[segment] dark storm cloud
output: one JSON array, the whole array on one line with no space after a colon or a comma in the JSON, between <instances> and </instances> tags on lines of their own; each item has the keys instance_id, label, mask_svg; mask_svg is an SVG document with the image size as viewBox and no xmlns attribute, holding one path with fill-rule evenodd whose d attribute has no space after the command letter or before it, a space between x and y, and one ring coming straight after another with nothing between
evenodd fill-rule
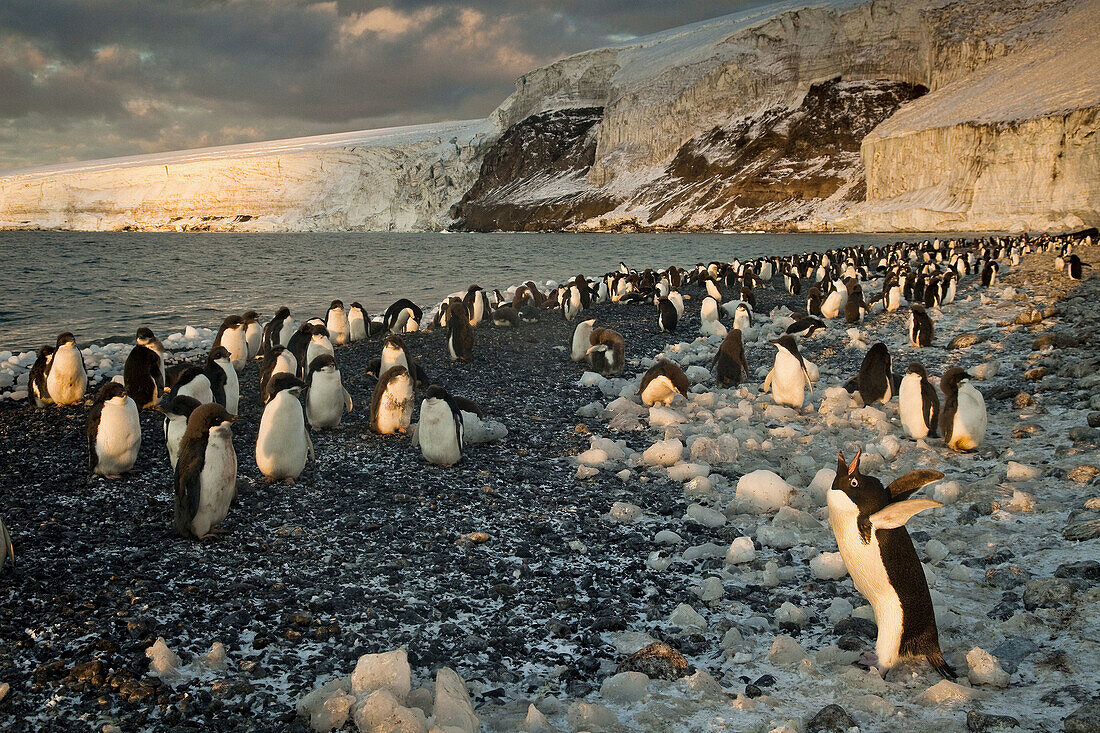
<instances>
[{"instance_id":1,"label":"dark storm cloud","mask_svg":"<svg viewBox=\"0 0 1100 733\"><path fill-rule=\"evenodd\" d=\"M516 76L564 55L733 11L759 2L673 2L610 0L551 2L484 0L461 2L421 0L296 2L292 0L199 0L154 2L150 0L3 0L0 4L0 125L6 133L0 141L0 169L72 160L368 127L483 116L510 93Z\"/></svg>"}]
</instances>

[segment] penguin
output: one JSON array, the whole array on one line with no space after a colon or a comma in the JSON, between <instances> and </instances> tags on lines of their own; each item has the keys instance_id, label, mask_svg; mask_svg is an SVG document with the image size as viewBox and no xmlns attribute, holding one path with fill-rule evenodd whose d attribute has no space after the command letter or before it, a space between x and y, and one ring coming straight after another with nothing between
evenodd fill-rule
<instances>
[{"instance_id":1,"label":"penguin","mask_svg":"<svg viewBox=\"0 0 1100 733\"><path fill-rule=\"evenodd\" d=\"M46 387L50 398L56 405L73 405L82 401L87 387L88 378L81 351L76 345L73 333L65 332L57 337L56 348L52 357L47 364L46 377Z\"/></svg>"},{"instance_id":2,"label":"penguin","mask_svg":"<svg viewBox=\"0 0 1100 733\"><path fill-rule=\"evenodd\" d=\"M519 312L509 305L502 305L493 311L491 317L492 322L495 326L502 327L514 327L518 326L520 319Z\"/></svg>"},{"instance_id":3,"label":"penguin","mask_svg":"<svg viewBox=\"0 0 1100 733\"><path fill-rule=\"evenodd\" d=\"M155 407L164 391L161 358L154 350L138 344L131 350L124 364L123 377L126 391L134 400L140 409Z\"/></svg>"},{"instance_id":4,"label":"penguin","mask_svg":"<svg viewBox=\"0 0 1100 733\"><path fill-rule=\"evenodd\" d=\"M368 317L366 312L362 305L358 302L353 302L349 308L348 312L349 340L353 342L367 339L369 334Z\"/></svg>"},{"instance_id":5,"label":"penguin","mask_svg":"<svg viewBox=\"0 0 1100 733\"><path fill-rule=\"evenodd\" d=\"M528 323L539 323L541 318L538 308L534 306L523 306L519 311L519 317L521 322Z\"/></svg>"},{"instance_id":6,"label":"penguin","mask_svg":"<svg viewBox=\"0 0 1100 733\"><path fill-rule=\"evenodd\" d=\"M877 401L888 403L894 394L891 361L891 356L888 349L884 343L878 342L868 350L861 364L857 378L857 387L865 405L870 405Z\"/></svg>"},{"instance_id":7,"label":"penguin","mask_svg":"<svg viewBox=\"0 0 1100 733\"><path fill-rule=\"evenodd\" d=\"M469 321L470 325L476 327L485 317L489 311L488 298L485 292L478 285L471 285L468 289L463 299L463 302L469 314Z\"/></svg>"},{"instance_id":8,"label":"penguin","mask_svg":"<svg viewBox=\"0 0 1100 733\"><path fill-rule=\"evenodd\" d=\"M836 282L833 289L828 295L820 306L821 314L824 318L830 319L837 318L840 314L845 313L849 297L847 287L841 282Z\"/></svg>"},{"instance_id":9,"label":"penguin","mask_svg":"<svg viewBox=\"0 0 1100 733\"><path fill-rule=\"evenodd\" d=\"M812 396L812 385L806 364L798 349L793 336L785 334L778 339L770 341L777 349L775 360L762 388L764 392L770 388L776 404L787 405L800 410L805 400L805 387L809 385Z\"/></svg>"},{"instance_id":10,"label":"penguin","mask_svg":"<svg viewBox=\"0 0 1100 733\"><path fill-rule=\"evenodd\" d=\"M345 311L343 302L338 299L332 301L328 310L326 320L326 329L329 335L331 341L334 346L342 346L347 344L349 340L349 333L350 329L348 317Z\"/></svg>"},{"instance_id":11,"label":"penguin","mask_svg":"<svg viewBox=\"0 0 1100 733\"><path fill-rule=\"evenodd\" d=\"M713 279L707 279L705 283L705 288L709 297L713 298L717 303L721 303L724 299L721 291Z\"/></svg>"},{"instance_id":12,"label":"penguin","mask_svg":"<svg viewBox=\"0 0 1100 733\"><path fill-rule=\"evenodd\" d=\"M392 334L407 332L414 332L419 330L419 326L423 319L422 309L407 299L402 298L389 306L383 318L383 329Z\"/></svg>"},{"instance_id":13,"label":"penguin","mask_svg":"<svg viewBox=\"0 0 1100 733\"><path fill-rule=\"evenodd\" d=\"M375 387L372 397L370 412L370 427L374 432L384 435L396 433L405 433L409 428L414 407L414 384L406 367L397 364L383 373Z\"/></svg>"},{"instance_id":14,"label":"penguin","mask_svg":"<svg viewBox=\"0 0 1100 733\"><path fill-rule=\"evenodd\" d=\"M213 343L215 347L222 346L227 350L232 367L238 374L242 371L249 358L245 324L240 316L232 315L225 318Z\"/></svg>"},{"instance_id":15,"label":"penguin","mask_svg":"<svg viewBox=\"0 0 1100 733\"><path fill-rule=\"evenodd\" d=\"M249 360L261 358L261 350L263 339L263 329L258 322L259 314L256 310L248 310L242 314L241 318L245 329L245 337L248 355Z\"/></svg>"},{"instance_id":16,"label":"penguin","mask_svg":"<svg viewBox=\"0 0 1100 733\"><path fill-rule=\"evenodd\" d=\"M867 304L864 302L861 291L851 295L846 303L844 311L846 323L852 324L859 323L865 313L868 309Z\"/></svg>"},{"instance_id":17,"label":"penguin","mask_svg":"<svg viewBox=\"0 0 1100 733\"><path fill-rule=\"evenodd\" d=\"M410 374L414 374L413 359L406 346L404 341L400 336L389 335L383 340L381 356L375 373L380 376L393 367L400 365L405 367Z\"/></svg>"},{"instance_id":18,"label":"penguin","mask_svg":"<svg viewBox=\"0 0 1100 733\"><path fill-rule=\"evenodd\" d=\"M820 289L815 285L810 288L807 292L807 313L812 316L824 317L822 311L821 296Z\"/></svg>"},{"instance_id":19,"label":"penguin","mask_svg":"<svg viewBox=\"0 0 1100 733\"><path fill-rule=\"evenodd\" d=\"M281 306L276 312L271 321L266 324L263 331L263 355L267 353L274 346L280 346L288 347L291 338L296 330L296 326L291 316L290 309Z\"/></svg>"},{"instance_id":20,"label":"penguin","mask_svg":"<svg viewBox=\"0 0 1100 733\"><path fill-rule=\"evenodd\" d=\"M180 453L174 476L174 520L176 533L183 537L202 539L224 520L236 496L237 459L233 444L232 423L237 417L228 413L222 406L215 403L200 406L192 412L180 445Z\"/></svg>"},{"instance_id":21,"label":"penguin","mask_svg":"<svg viewBox=\"0 0 1100 733\"><path fill-rule=\"evenodd\" d=\"M733 328L741 331L744 336L751 338L752 326L752 316L748 304L742 301L737 306L734 313L734 317Z\"/></svg>"},{"instance_id":22,"label":"penguin","mask_svg":"<svg viewBox=\"0 0 1100 733\"><path fill-rule=\"evenodd\" d=\"M288 348L277 345L265 352L261 368L259 395L260 403L265 405L269 397L268 386L272 377L280 373L297 375L297 361Z\"/></svg>"},{"instance_id":23,"label":"penguin","mask_svg":"<svg viewBox=\"0 0 1100 733\"><path fill-rule=\"evenodd\" d=\"M442 466L452 466L460 460L463 446L463 420L461 411L450 394L440 385L432 385L426 392L420 407L420 418L417 430L417 437L424 459L430 463Z\"/></svg>"},{"instance_id":24,"label":"penguin","mask_svg":"<svg viewBox=\"0 0 1100 733\"><path fill-rule=\"evenodd\" d=\"M1086 263L1083 263L1078 255L1074 254L1068 258L1065 265L1067 276L1072 280L1078 281L1082 279L1083 268L1090 266Z\"/></svg>"},{"instance_id":25,"label":"penguin","mask_svg":"<svg viewBox=\"0 0 1100 733\"><path fill-rule=\"evenodd\" d=\"M943 376L940 383L945 399L944 408L940 415L940 431L946 446L956 451L965 452L975 450L983 442L987 424L987 414L984 399L981 394L970 382L969 376L960 367L951 367Z\"/></svg>"},{"instance_id":26,"label":"penguin","mask_svg":"<svg viewBox=\"0 0 1100 733\"><path fill-rule=\"evenodd\" d=\"M168 376L171 389L174 395L181 395L191 397L201 404L214 402L214 398L211 381L204 370L198 367L187 365L181 365L169 370Z\"/></svg>"},{"instance_id":27,"label":"penguin","mask_svg":"<svg viewBox=\"0 0 1100 733\"><path fill-rule=\"evenodd\" d=\"M625 365L625 343L622 335L612 329L604 328L592 328L589 338L591 346L586 350L586 359L593 370L606 377L616 376L621 373Z\"/></svg>"},{"instance_id":28,"label":"penguin","mask_svg":"<svg viewBox=\"0 0 1100 733\"><path fill-rule=\"evenodd\" d=\"M306 419L312 429L339 427L345 410L350 413L353 408L352 398L341 382L341 374L332 355L324 354L315 358L309 366L304 397Z\"/></svg>"},{"instance_id":29,"label":"penguin","mask_svg":"<svg viewBox=\"0 0 1100 733\"><path fill-rule=\"evenodd\" d=\"M136 461L141 442L141 430L137 405L126 393L124 386L115 381L107 381L99 390L88 416L87 428L89 468L94 474L109 478L116 478L132 469Z\"/></svg>"},{"instance_id":30,"label":"penguin","mask_svg":"<svg viewBox=\"0 0 1100 733\"><path fill-rule=\"evenodd\" d=\"M741 333L740 329L734 328L729 331L721 344L713 362L717 384L722 387L728 387L740 384L743 378L749 374Z\"/></svg>"},{"instance_id":31,"label":"penguin","mask_svg":"<svg viewBox=\"0 0 1100 733\"><path fill-rule=\"evenodd\" d=\"M893 277L887 278L883 291L883 298L884 310L887 312L896 312L900 306L902 290L899 280Z\"/></svg>"},{"instance_id":32,"label":"penguin","mask_svg":"<svg viewBox=\"0 0 1100 733\"><path fill-rule=\"evenodd\" d=\"M205 372L210 382L214 401L222 405L232 415L238 415L240 390L237 372L231 360L231 353L223 346L214 346L208 355L205 367Z\"/></svg>"},{"instance_id":33,"label":"penguin","mask_svg":"<svg viewBox=\"0 0 1100 733\"><path fill-rule=\"evenodd\" d=\"M47 384L47 374L56 348L51 345L44 345L38 350L36 359L29 373L28 390L28 402L36 407L42 407L53 402L49 395Z\"/></svg>"},{"instance_id":34,"label":"penguin","mask_svg":"<svg viewBox=\"0 0 1100 733\"><path fill-rule=\"evenodd\" d=\"M146 327L142 327L137 330L136 335L136 344L147 348L153 351L157 354L159 361L159 368L162 386L167 384L165 359L165 350L163 344L156 337L152 330Z\"/></svg>"},{"instance_id":35,"label":"penguin","mask_svg":"<svg viewBox=\"0 0 1100 733\"><path fill-rule=\"evenodd\" d=\"M591 334L597 319L589 319L578 324L574 330L571 345L571 360L578 363L586 363L588 350L592 343L590 339Z\"/></svg>"},{"instance_id":36,"label":"penguin","mask_svg":"<svg viewBox=\"0 0 1100 733\"><path fill-rule=\"evenodd\" d=\"M311 336L306 346L304 363L299 362L300 369L304 375L309 366L315 358L324 354L335 356L334 348L330 339L328 331L326 327L318 324L313 324Z\"/></svg>"},{"instance_id":37,"label":"penguin","mask_svg":"<svg viewBox=\"0 0 1100 733\"><path fill-rule=\"evenodd\" d=\"M304 376L306 368L308 367L307 354L308 347L313 336L313 324L307 322L300 325L290 338L286 347L294 357L297 368L296 376Z\"/></svg>"},{"instance_id":38,"label":"penguin","mask_svg":"<svg viewBox=\"0 0 1100 733\"><path fill-rule=\"evenodd\" d=\"M859 453L849 466L840 454L835 480L826 495L830 522L841 555L856 587L868 600L874 611L878 631L875 650L879 673L883 674L900 660L924 657L938 673L947 679L955 679L955 671L945 662L939 643L934 610L923 569L904 524L916 513L943 505L932 500L908 498L923 486L942 479L945 474L927 469L913 471L897 479L885 488L876 477L862 475L859 471Z\"/></svg>"},{"instance_id":39,"label":"penguin","mask_svg":"<svg viewBox=\"0 0 1100 733\"><path fill-rule=\"evenodd\" d=\"M451 304L448 309L447 338L448 354L452 361L470 362L474 340L473 330L466 305L459 301Z\"/></svg>"},{"instance_id":40,"label":"penguin","mask_svg":"<svg viewBox=\"0 0 1100 733\"><path fill-rule=\"evenodd\" d=\"M991 260L987 260L980 274L980 280L983 287L991 287L996 281L997 270L996 263Z\"/></svg>"},{"instance_id":41,"label":"penguin","mask_svg":"<svg viewBox=\"0 0 1100 733\"><path fill-rule=\"evenodd\" d=\"M940 406L938 397L928 378L923 365L914 361L909 366L899 388L899 418L906 433L917 441L929 435L935 436L939 420Z\"/></svg>"},{"instance_id":42,"label":"penguin","mask_svg":"<svg viewBox=\"0 0 1100 733\"><path fill-rule=\"evenodd\" d=\"M661 358L646 373L642 379L639 390L642 402L646 405L651 407L658 404L670 405L677 394L686 396L689 389L689 381L680 367L667 359Z\"/></svg>"},{"instance_id":43,"label":"penguin","mask_svg":"<svg viewBox=\"0 0 1100 733\"><path fill-rule=\"evenodd\" d=\"M812 317L806 317L795 321L788 326L785 333L793 336L797 339L805 338L811 336L814 332L825 328L825 324L819 319Z\"/></svg>"},{"instance_id":44,"label":"penguin","mask_svg":"<svg viewBox=\"0 0 1100 733\"><path fill-rule=\"evenodd\" d=\"M728 333L725 327L719 320L719 313L718 302L712 296L708 296L702 301L700 312L700 333L704 336L719 336L723 337Z\"/></svg>"},{"instance_id":45,"label":"penguin","mask_svg":"<svg viewBox=\"0 0 1100 733\"><path fill-rule=\"evenodd\" d=\"M667 296L659 298L657 302L658 324L661 331L671 333L675 331L678 322L679 316L677 308L669 298Z\"/></svg>"},{"instance_id":46,"label":"penguin","mask_svg":"<svg viewBox=\"0 0 1100 733\"><path fill-rule=\"evenodd\" d=\"M314 460L314 448L306 427L304 414L299 395L305 384L291 374L278 374L271 378L268 388L271 396L263 411L257 436L255 454L257 466L267 481L284 480L292 485L305 467L307 457Z\"/></svg>"},{"instance_id":47,"label":"penguin","mask_svg":"<svg viewBox=\"0 0 1100 733\"><path fill-rule=\"evenodd\" d=\"M177 465L181 441L186 430L189 417L194 410L201 405L198 401L190 397L178 394L168 399L163 401L155 408L165 416L163 427L165 442L171 466L174 470Z\"/></svg>"},{"instance_id":48,"label":"penguin","mask_svg":"<svg viewBox=\"0 0 1100 733\"><path fill-rule=\"evenodd\" d=\"M666 297L672 304L676 310L677 319L682 318L684 313L684 302L683 295L677 291L671 291Z\"/></svg>"},{"instance_id":49,"label":"penguin","mask_svg":"<svg viewBox=\"0 0 1100 733\"><path fill-rule=\"evenodd\" d=\"M8 558L10 558L14 568L15 560L15 556L10 535L2 520L0 520L0 574L4 572L4 567Z\"/></svg>"},{"instance_id":50,"label":"penguin","mask_svg":"<svg viewBox=\"0 0 1100 733\"><path fill-rule=\"evenodd\" d=\"M933 324L931 319L928 315L925 307L919 304L913 304L911 308L909 330L910 347L917 348L927 347L931 345L933 338Z\"/></svg>"}]
</instances>

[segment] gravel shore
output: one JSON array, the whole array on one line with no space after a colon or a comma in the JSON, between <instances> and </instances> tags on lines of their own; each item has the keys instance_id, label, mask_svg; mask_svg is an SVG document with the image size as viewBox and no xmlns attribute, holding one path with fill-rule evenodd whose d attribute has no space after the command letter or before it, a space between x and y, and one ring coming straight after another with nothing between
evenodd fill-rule
<instances>
[{"instance_id":1,"label":"gravel shore","mask_svg":"<svg viewBox=\"0 0 1100 733\"><path fill-rule=\"evenodd\" d=\"M510 431L503 442L470 447L457 467L427 465L406 436L376 436L368 428L372 381L363 371L379 351L378 339L339 348L336 357L356 407L339 430L314 433L317 458L293 487L262 482L253 455L259 417L257 361L242 373L241 419L234 424L239 495L219 535L197 543L172 534L172 480L157 412L142 413L143 441L135 472L117 481L92 477L86 469L85 407L37 409L0 402L0 514L13 536L18 564L0 575L0 692L0 728L11 731L134 730L309 730L293 704L319 682L350 673L361 654L405 647L416 678L426 679L444 665L464 676L483 725L513 731L532 701L563 727L570 701L595 699L636 631L667 640L721 684L723 698L685 692L661 701L668 711L616 709L627 729L771 729L771 722L807 720L827 702L814 675L839 676L820 658L813 673L780 670L767 654L777 634L793 636L809 654L824 647L873 649L873 622L826 622L826 609L838 598L858 607L865 603L849 582L811 578L808 562L821 551L836 551L826 525L805 542L779 548L760 541L761 519L726 507L740 474L768 466L805 492L816 469L836 466L834 444L883 439L854 429L788 452L775 436L775 454L750 455L742 440L742 462L713 470L713 495L691 496L663 470L624 465L581 480L573 456L589 448L590 434L609 435L637 453L680 429L613 432L598 418L577 417L579 408L612 399L577 382L584 369L567 358L573 324L548 311L541 322L504 330L485 323L476 330L473 364L450 363L442 332L409 333L405 340L432 380L475 402ZM1067 603L1025 607L1030 578L1054 578L1056 566L1096 557L1096 541L1062 537L1068 525L1100 521L1097 482L1066 477L1080 465L1096 464L1097 429L1086 426L1087 414L1099 409L1098 277L1074 283L1052 269L1050 255L1032 255L986 295L971 276L937 322L936 348L919 355L932 372L999 361L999 371L980 385L991 415L987 443L972 457L910 444L878 469L885 479L928 459L964 487L959 502L911 530L919 550L934 535L951 549L939 588L960 618L940 624L945 650L964 676L976 618L1013 620L1038 653L1018 660L1012 688L987 693L983 711L1015 713L1031 705L1028 729L1061 730L1061 718L1096 694L1100 665L1096 644L1096 572L1080 570ZM685 288L689 306L676 334L660 334L653 305L600 305L583 314L623 333L627 346L626 378L640 377L656 353L698 335L699 288ZM912 695L936 682L926 669L863 691L889 701L892 714L872 713L838 700L867 729L929 723L910 709ZM844 324L832 323L827 333L804 342L803 354L823 368L814 398L855 374L863 352L849 346ZM224 643L229 663L170 685L148 675L146 651L160 637L187 662ZM756 559L737 577L720 556L684 560L680 550L709 543L727 546L739 536L756 537ZM904 344L907 311L869 316L861 327L872 342L884 334ZM647 565L659 529L674 529L683 542L663 572ZM730 521L717 529L681 519L697 501L725 512ZM708 629L688 630L667 620L681 602L708 613ZM758 313L806 304L771 287L759 296ZM617 501L642 507L643 521L627 525L602 518ZM711 575L720 576L725 595L705 604L693 589ZM747 347L750 368L770 365L775 348L760 341ZM1013 483L1000 467L1010 460L1038 467L1039 475ZM982 342L968 350L942 348L960 331L983 333ZM1034 497L1037 509L1010 511L1004 486ZM788 623L776 615L785 602L809 611L809 623ZM955 564L975 569L971 578L954 590L946 580ZM965 704L932 718L960 725L974 705ZM1049 314L1034 324L1005 325L1030 307ZM793 571L773 586L765 582L769 562ZM948 535L957 523L982 528L952 544ZM723 643L732 628L747 640L736 655ZM1084 260L1100 266L1099 247L1079 249ZM1043 336L1060 345L1051 352L1031 348ZM998 529L1012 524L1010 555ZM904 370L910 354L894 353L895 369ZM730 711L750 717L719 722Z\"/></svg>"}]
</instances>

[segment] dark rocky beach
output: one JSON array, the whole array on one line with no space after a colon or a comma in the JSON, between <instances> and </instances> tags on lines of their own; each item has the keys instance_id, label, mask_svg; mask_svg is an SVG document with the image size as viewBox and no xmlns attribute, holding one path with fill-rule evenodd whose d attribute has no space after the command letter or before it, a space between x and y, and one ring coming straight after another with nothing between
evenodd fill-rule
<instances>
[{"instance_id":1,"label":"dark rocky beach","mask_svg":"<svg viewBox=\"0 0 1100 733\"><path fill-rule=\"evenodd\" d=\"M7 401L0 404L0 512L14 539L17 563L0 574L0 683L11 687L0 700L0 728L11 731L132 730L309 730L293 703L322 681L350 673L360 655L405 647L416 679L449 665L465 678L480 719L491 729L508 730L516 700L575 700L594 694L624 656L616 642L628 631L666 640L714 676L730 699L768 699L779 675L766 660L732 665L723 640L727 632L792 635L807 652L827 646L863 650L874 647L874 623L854 616L832 624L824 611L838 597L857 607L865 602L850 583L793 575L772 587L747 574L743 582L724 581L724 599L710 605L713 621L706 631L685 630L666 621L681 602L700 607L699 579L724 567L722 556L685 560L675 554L664 573L646 567L655 527L674 526L686 547L750 536L758 518L736 514L720 529L680 520L692 502L681 483L642 466L624 481L608 470L582 481L571 457L589 448L589 434L609 432L598 418L579 418L576 410L606 396L577 382L584 369L568 359L573 326L557 310L511 330L484 323L476 329L473 363L449 362L442 331L406 334L406 341L432 381L474 401L509 430L503 442L470 446L454 468L428 465L406 436L376 436L367 428L373 379L363 373L380 348L377 338L337 349L337 360L356 407L338 430L313 433L317 456L294 486L262 482L253 454L260 415L257 361L242 372L241 419L234 424L239 496L219 534L203 541L182 540L172 532L172 478L157 412L143 411L141 452L134 472L116 481L91 476L86 467L85 406L37 409ZM1096 389L1028 379L1011 366L983 387L995 435L979 458L1003 462L1023 391L1047 409L1042 429L1079 429L1071 445L1095 452L1097 435L1082 419ZM1049 318L1018 328L1020 347L1049 330L1072 334L1082 359L1096 361L1095 315L1083 311L1097 280L1066 286L1044 255L1042 265L1010 273L1004 281L1056 307ZM687 287L688 306L676 334L659 333L653 305L599 305L581 315L622 332L627 344L627 379L645 372L642 360L698 334L701 289ZM228 661L170 685L150 675L146 652L160 636L187 663L224 643ZM844 382L857 369L863 353L844 347L841 322L825 337L806 341L802 353ZM1063 684L1036 718L1036 730L1060 730L1060 718L1096 695L1094 670L1083 685ZM805 570L812 553L758 542L752 568L763 572L769 562ZM771 620L785 603L813 610L810 624L775 622L771 629L758 629L723 603ZM1013 563L993 544L962 559L983 573ZM984 606L1019 605L1021 584L995 585L982 595ZM617 501L642 507L646 520L634 526L601 519ZM781 304L800 310L806 302L774 288L758 293L760 315ZM863 327L904 334L904 311L868 316ZM655 436L643 430L612 434L634 451L645 451ZM765 341L748 345L750 367L770 364L775 349ZM951 510L972 511L971 524L989 518L977 493ZM1079 602L1095 591L1096 572L1072 578ZM1095 557L1095 543L1056 539L1072 554ZM1081 521L1099 521L1082 499L1064 507ZM1083 669L1088 659L1055 660L1044 650L1044 664ZM735 465L713 469L732 485L744 471ZM927 519L914 534L919 546L936 532ZM950 315L937 326L943 344L951 337ZM776 709L775 720L801 717L800 709ZM812 712L829 702L810 695L803 706ZM960 287L960 297L978 292L973 276ZM1063 355L1047 371L1059 379ZM818 465L836 461L823 450ZM1009 322L1023 304L1012 302Z\"/></svg>"}]
</instances>

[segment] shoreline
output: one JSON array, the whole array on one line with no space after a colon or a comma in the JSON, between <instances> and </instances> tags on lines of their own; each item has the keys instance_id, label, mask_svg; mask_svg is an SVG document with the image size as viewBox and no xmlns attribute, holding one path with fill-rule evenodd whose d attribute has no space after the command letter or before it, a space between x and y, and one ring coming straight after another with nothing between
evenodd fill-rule
<instances>
[{"instance_id":1,"label":"shoreline","mask_svg":"<svg viewBox=\"0 0 1100 733\"><path fill-rule=\"evenodd\" d=\"M1100 681L1083 662L1096 657L1095 580L1073 578L1069 611L1055 603L1026 609L1028 572L1040 581L1089 546L1058 539L1072 512L1099 516L1082 506L1097 484L1063 487L1080 443L1066 437L1091 408L1068 393L1069 348L1086 352L1096 337L1032 358L1031 342L1044 331L1068 332L1097 321L1075 294L1061 299L1063 312L1032 326L997 327L1021 308L1055 304L1069 289L1046 263L1051 255L1032 255L983 296L971 275L936 323L936 347L917 354L927 363L1001 364L982 384L990 414L990 435L976 456L960 456L900 439L888 406L881 417L852 404L828 413L832 424L821 424L820 402L853 374L862 356L842 323L803 343L822 372L810 412L797 418L765 408L771 399L754 394L774 351L765 341L746 344L753 376L741 389L720 390L703 381L689 404L672 406L683 420L652 428L649 411L636 431L612 432L597 411L637 380L658 352L700 367L717 344L698 342L698 287L674 336L657 332L652 305L601 305L589 312L627 337L626 378L581 387L582 368L567 361L572 325L555 312L515 330L478 327L473 365L446 363L440 331L407 339L433 380L480 404L510 431L503 443L475 446L453 470L424 465L405 438L383 440L365 430L370 385L360 372L379 347L377 339L336 350L356 407L341 431L316 436L318 458L294 488L261 485L251 453L258 417L255 362L242 374L242 419L235 426L240 495L227 520L228 534L200 544L172 537L170 479L154 413L144 413L139 472L116 483L89 478L83 468L83 408L1 409L0 430L10 445L0 503L20 563L0 580L0 682L12 685L0 708L10 727L98 723L160 730L192 719L218 730L257 719L280 730L305 730L293 704L318 683L351 673L359 654L407 647L417 683L443 665L464 675L486 730L513 730L531 701L562 729L576 700L604 704L633 729L768 730L788 719L805 721L834 697L861 725L901 730L958 720L970 709L1029 716L1025 724L1049 731L1081 703L1070 688ZM817 578L809 562L835 547L812 483L818 469L835 466L835 441L877 445L867 472L890 479L918 463L940 468L958 488L957 502L918 518L909 528L924 559L934 538L948 553L926 567L937 604L945 653L956 666L972 645L993 649L1013 638L1034 638L1037 649L1016 661L1009 690L980 689L982 697L947 709L911 702L937 679L920 666L897 681L875 681L849 663L853 642L871 648L862 599L848 581ZM653 682L640 703L611 703L597 691L641 633L668 640L709 676L678 683ZM693 465L701 463L693 446L717 428L738 438L736 461L706 465L706 483L642 463L644 449L663 438L683 440ZM227 646L230 669L203 672L173 688L147 676L144 652L159 635L188 661L219 641ZM752 515L734 504L736 477L759 467L774 470L796 489L785 512ZM889 342L897 366L906 364L904 310L869 316L859 330ZM592 435L625 441L624 456L583 479L575 457L589 448ZM1005 332L965 350L944 351L954 330ZM753 560L730 564L714 552L745 536L755 539ZM779 636L795 638L807 656L781 663L769 654ZM1003 607L1011 613L978 645L972 623ZM615 502L634 503L644 511L635 525L604 519ZM723 514L722 527L683 520L694 503ZM670 619L681 602L707 617L704 631ZM769 288L761 293L760 315L797 300ZM1034 362L1052 372L1033 383L1020 367ZM667 528L682 539L669 547L654 542L654 534ZM476 530L490 534L488 543L470 546L458 540ZM708 578L719 578L721 597L702 600ZM1006 285L1030 293L1026 300L1003 296ZM1015 395L1026 389L1033 403L1017 408ZM56 576L73 579L62 594L53 582ZM1095 246L1082 250L1086 260L1099 265ZM1096 276L1072 287L1099 290ZM1039 474L1004 467L1006 457ZM1038 427L1014 438L1019 421ZM1051 644L1041 634L1055 628L1062 638ZM101 674L82 666L100 660Z\"/></svg>"}]
</instances>

